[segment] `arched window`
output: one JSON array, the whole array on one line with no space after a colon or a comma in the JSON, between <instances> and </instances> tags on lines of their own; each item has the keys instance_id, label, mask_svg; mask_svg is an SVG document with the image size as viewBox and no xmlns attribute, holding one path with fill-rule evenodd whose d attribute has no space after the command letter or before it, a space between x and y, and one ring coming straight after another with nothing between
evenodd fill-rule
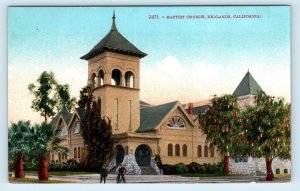
<instances>
[{"instance_id":1,"label":"arched window","mask_svg":"<svg viewBox=\"0 0 300 191\"><path fill-rule=\"evenodd\" d=\"M104 84L104 71L102 70L100 70L98 74L98 86L103 86Z\"/></svg>"},{"instance_id":2,"label":"arched window","mask_svg":"<svg viewBox=\"0 0 300 191\"><path fill-rule=\"evenodd\" d=\"M78 147L78 157L79 159L81 155L80 154L80 147Z\"/></svg>"},{"instance_id":3,"label":"arched window","mask_svg":"<svg viewBox=\"0 0 300 191\"><path fill-rule=\"evenodd\" d=\"M177 144L175 146L175 156L180 156L180 146L181 145Z\"/></svg>"},{"instance_id":4,"label":"arched window","mask_svg":"<svg viewBox=\"0 0 300 191\"><path fill-rule=\"evenodd\" d=\"M65 159L68 159L68 155L66 153L65 155Z\"/></svg>"},{"instance_id":5,"label":"arched window","mask_svg":"<svg viewBox=\"0 0 300 191\"><path fill-rule=\"evenodd\" d=\"M214 146L212 145L210 145L210 156L213 157L214 157Z\"/></svg>"},{"instance_id":6,"label":"arched window","mask_svg":"<svg viewBox=\"0 0 300 191\"><path fill-rule=\"evenodd\" d=\"M182 148L182 150L183 156L187 156L187 145L185 143Z\"/></svg>"},{"instance_id":7,"label":"arched window","mask_svg":"<svg viewBox=\"0 0 300 191\"><path fill-rule=\"evenodd\" d=\"M121 74L120 70L116 69L115 68L112 72L111 83L111 85L121 85Z\"/></svg>"},{"instance_id":8,"label":"arched window","mask_svg":"<svg viewBox=\"0 0 300 191\"><path fill-rule=\"evenodd\" d=\"M125 86L128 87L133 88L134 86L134 76L132 72L129 71L125 73Z\"/></svg>"},{"instance_id":9,"label":"arched window","mask_svg":"<svg viewBox=\"0 0 300 191\"><path fill-rule=\"evenodd\" d=\"M54 161L54 152L52 152L52 161Z\"/></svg>"},{"instance_id":10,"label":"arched window","mask_svg":"<svg viewBox=\"0 0 300 191\"><path fill-rule=\"evenodd\" d=\"M172 144L168 144L168 156L173 156L173 145Z\"/></svg>"},{"instance_id":11,"label":"arched window","mask_svg":"<svg viewBox=\"0 0 300 191\"><path fill-rule=\"evenodd\" d=\"M80 121L78 121L80 120L76 121L73 127L73 134L78 134L80 131Z\"/></svg>"},{"instance_id":12,"label":"arched window","mask_svg":"<svg viewBox=\"0 0 300 191\"><path fill-rule=\"evenodd\" d=\"M197 149L197 153L198 157L202 157L202 146L200 144Z\"/></svg>"},{"instance_id":13,"label":"arched window","mask_svg":"<svg viewBox=\"0 0 300 191\"><path fill-rule=\"evenodd\" d=\"M74 159L78 158L77 157L77 150L75 146L74 151Z\"/></svg>"},{"instance_id":14,"label":"arched window","mask_svg":"<svg viewBox=\"0 0 300 191\"><path fill-rule=\"evenodd\" d=\"M96 75L94 72L91 76L91 83L92 87L96 87Z\"/></svg>"},{"instance_id":15,"label":"arched window","mask_svg":"<svg viewBox=\"0 0 300 191\"><path fill-rule=\"evenodd\" d=\"M204 157L208 157L208 147L209 146L205 145L204 150Z\"/></svg>"},{"instance_id":16,"label":"arched window","mask_svg":"<svg viewBox=\"0 0 300 191\"><path fill-rule=\"evenodd\" d=\"M115 102L115 128L118 129L118 106L119 102L118 104L118 99L116 99Z\"/></svg>"}]
</instances>

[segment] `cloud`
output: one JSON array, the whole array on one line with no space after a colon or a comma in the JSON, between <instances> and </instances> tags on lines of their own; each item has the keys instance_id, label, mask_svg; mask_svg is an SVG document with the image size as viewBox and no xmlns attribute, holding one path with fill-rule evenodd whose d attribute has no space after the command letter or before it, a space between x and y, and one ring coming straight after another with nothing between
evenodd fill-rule
<instances>
[{"instance_id":1,"label":"cloud","mask_svg":"<svg viewBox=\"0 0 300 191\"><path fill-rule=\"evenodd\" d=\"M182 63L174 56L169 56L167 57L151 66L151 65L145 63L141 68L141 99L152 104L160 104L176 100L178 100L182 103L192 102L211 98L214 94L218 95L229 94L233 93L233 92L245 75L249 68L250 72L263 89L265 91L269 94L278 97L285 97L287 101L290 101L290 68L288 64L271 64L266 61L259 62L250 60L237 60L231 64L214 63L210 63L198 61L193 63Z\"/></svg>"}]
</instances>

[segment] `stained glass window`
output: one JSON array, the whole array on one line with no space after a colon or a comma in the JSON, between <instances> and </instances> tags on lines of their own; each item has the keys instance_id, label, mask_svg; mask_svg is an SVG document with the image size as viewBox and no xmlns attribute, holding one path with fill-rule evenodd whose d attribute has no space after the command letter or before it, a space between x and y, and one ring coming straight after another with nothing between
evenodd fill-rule
<instances>
[{"instance_id":1,"label":"stained glass window","mask_svg":"<svg viewBox=\"0 0 300 191\"><path fill-rule=\"evenodd\" d=\"M185 129L185 123L183 119L179 116L174 116L168 121L167 126L167 127L172 128L181 129Z\"/></svg>"}]
</instances>

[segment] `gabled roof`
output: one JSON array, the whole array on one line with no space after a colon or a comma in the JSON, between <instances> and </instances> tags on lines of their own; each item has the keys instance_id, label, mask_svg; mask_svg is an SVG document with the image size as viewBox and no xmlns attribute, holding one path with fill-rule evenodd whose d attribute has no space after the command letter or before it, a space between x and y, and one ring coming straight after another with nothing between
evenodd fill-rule
<instances>
[{"instance_id":1,"label":"gabled roof","mask_svg":"<svg viewBox=\"0 0 300 191\"><path fill-rule=\"evenodd\" d=\"M71 119L72 115L70 112L69 113L67 109L64 105L62 108L52 120L50 123L52 125L57 125L57 124L59 120L61 116L66 123L68 125Z\"/></svg>"},{"instance_id":2,"label":"gabled roof","mask_svg":"<svg viewBox=\"0 0 300 191\"><path fill-rule=\"evenodd\" d=\"M194 106L192 110L194 115L198 115L199 113L203 113L204 112L208 109L209 105L203 105L201 106L195 107ZM188 109L185 109L186 112L188 112Z\"/></svg>"},{"instance_id":3,"label":"gabled roof","mask_svg":"<svg viewBox=\"0 0 300 191\"><path fill-rule=\"evenodd\" d=\"M93 57L98 55L106 51L116 52L124 54L136 56L141 58L146 56L147 54L141 51L132 44L124 37L118 32L115 22L115 12L112 17L113 21L112 26L110 32L96 45L85 55L81 57L81 59L88 60Z\"/></svg>"},{"instance_id":4,"label":"gabled roof","mask_svg":"<svg viewBox=\"0 0 300 191\"><path fill-rule=\"evenodd\" d=\"M249 71L248 71L240 83L235 90L233 94L233 95L237 97L250 94L255 95L256 95L260 92L263 91L262 89L250 73Z\"/></svg>"},{"instance_id":5,"label":"gabled roof","mask_svg":"<svg viewBox=\"0 0 300 191\"><path fill-rule=\"evenodd\" d=\"M183 114L187 119L190 124L194 125L194 122L186 112L182 106L178 101L173 101L175 102L172 102L156 106L148 107L144 108L140 110L140 127L135 131L139 133L154 130L159 124L163 122L170 112L172 112L177 108L179 108L183 113Z\"/></svg>"},{"instance_id":6,"label":"gabled roof","mask_svg":"<svg viewBox=\"0 0 300 191\"><path fill-rule=\"evenodd\" d=\"M142 109L148 107L152 107L152 105L143 101L140 100L140 109Z\"/></svg>"},{"instance_id":7,"label":"gabled roof","mask_svg":"<svg viewBox=\"0 0 300 191\"><path fill-rule=\"evenodd\" d=\"M147 107L140 110L140 127L135 131L138 132L143 132L153 130L165 117L175 105L176 105L177 101L173 102L151 107Z\"/></svg>"},{"instance_id":8,"label":"gabled roof","mask_svg":"<svg viewBox=\"0 0 300 191\"><path fill-rule=\"evenodd\" d=\"M75 111L78 115L79 119L85 118L84 117L86 110L82 108L76 108Z\"/></svg>"}]
</instances>

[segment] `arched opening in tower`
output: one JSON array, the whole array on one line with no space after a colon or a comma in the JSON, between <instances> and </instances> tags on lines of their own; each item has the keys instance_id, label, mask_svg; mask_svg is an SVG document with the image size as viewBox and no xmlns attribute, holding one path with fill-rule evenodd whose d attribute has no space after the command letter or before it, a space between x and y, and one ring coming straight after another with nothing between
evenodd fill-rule
<instances>
[{"instance_id":1,"label":"arched opening in tower","mask_svg":"<svg viewBox=\"0 0 300 191\"><path fill-rule=\"evenodd\" d=\"M104 84L104 71L102 70L100 70L98 74L98 86L103 86Z\"/></svg>"},{"instance_id":2,"label":"arched opening in tower","mask_svg":"<svg viewBox=\"0 0 300 191\"><path fill-rule=\"evenodd\" d=\"M112 72L111 83L111 85L120 85L121 81L121 74L120 70L116 69L115 68Z\"/></svg>"},{"instance_id":3,"label":"arched opening in tower","mask_svg":"<svg viewBox=\"0 0 300 191\"><path fill-rule=\"evenodd\" d=\"M134 86L134 74L130 71L129 71L125 73L125 86L128 87L133 88Z\"/></svg>"}]
</instances>

